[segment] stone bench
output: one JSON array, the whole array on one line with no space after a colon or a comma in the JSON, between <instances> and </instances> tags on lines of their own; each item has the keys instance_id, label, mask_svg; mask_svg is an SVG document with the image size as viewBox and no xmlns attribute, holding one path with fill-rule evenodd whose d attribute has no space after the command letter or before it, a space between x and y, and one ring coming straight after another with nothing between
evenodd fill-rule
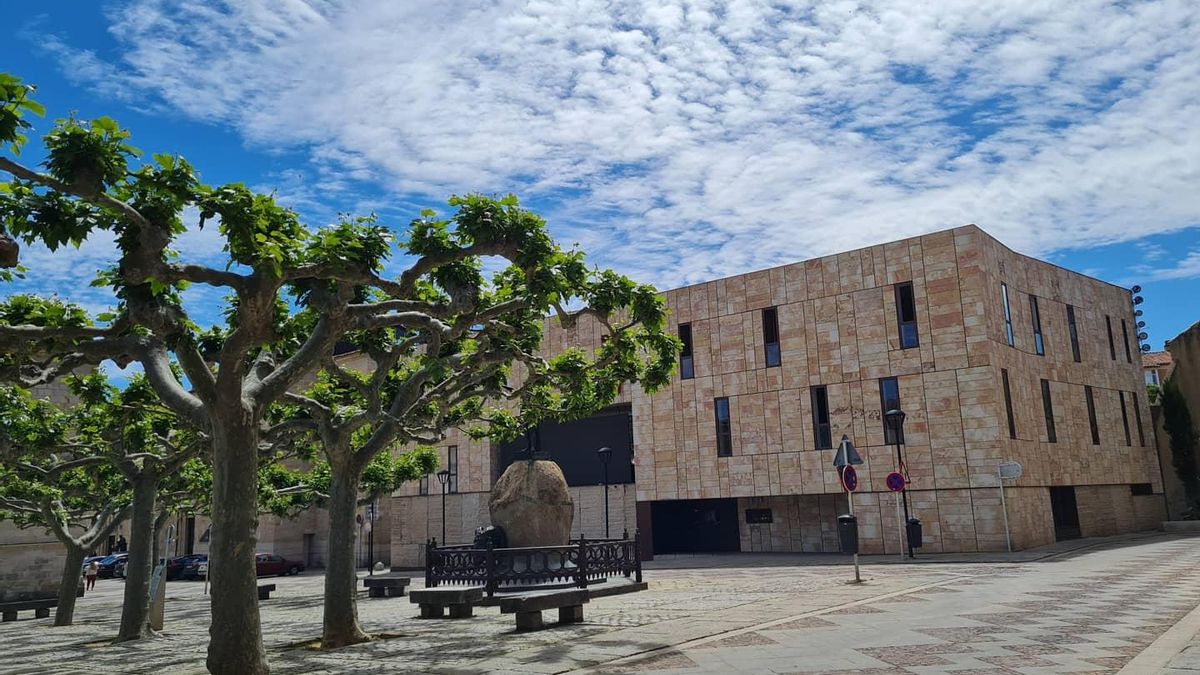
<instances>
[{"instance_id":1,"label":"stone bench","mask_svg":"<svg viewBox=\"0 0 1200 675\"><path fill-rule=\"evenodd\" d=\"M501 614L516 614L516 627L518 631L543 629L542 610L559 609L559 624L575 623L583 620L583 604L589 603L589 592L583 589L572 589L559 591L529 594L500 599Z\"/></svg>"},{"instance_id":2,"label":"stone bench","mask_svg":"<svg viewBox=\"0 0 1200 675\"><path fill-rule=\"evenodd\" d=\"M480 587L454 587L452 588L430 588L415 590L410 593L410 602L420 606L420 615L422 619L443 618L446 606L450 609L449 618L468 618L473 616L473 605L482 599L484 589Z\"/></svg>"},{"instance_id":3,"label":"stone bench","mask_svg":"<svg viewBox=\"0 0 1200 675\"><path fill-rule=\"evenodd\" d=\"M270 594L276 590L276 584L264 584L258 586L258 600L265 600L270 598Z\"/></svg>"},{"instance_id":4,"label":"stone bench","mask_svg":"<svg viewBox=\"0 0 1200 675\"><path fill-rule=\"evenodd\" d=\"M390 597L404 597L406 588L412 582L410 577L391 574L380 574L364 577L363 582L368 591L369 597L375 598Z\"/></svg>"},{"instance_id":5,"label":"stone bench","mask_svg":"<svg viewBox=\"0 0 1200 675\"><path fill-rule=\"evenodd\" d=\"M47 599L16 601L4 603L0 603L0 619L4 622L16 621L18 618L18 612L32 609L35 613L35 618L45 618L49 617L49 610L57 605L57 599Z\"/></svg>"}]
</instances>

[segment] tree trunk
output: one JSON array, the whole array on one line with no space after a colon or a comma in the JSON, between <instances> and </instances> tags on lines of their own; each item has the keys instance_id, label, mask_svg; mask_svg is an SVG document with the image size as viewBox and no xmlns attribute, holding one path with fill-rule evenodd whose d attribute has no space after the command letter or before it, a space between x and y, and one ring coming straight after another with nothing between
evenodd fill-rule
<instances>
[{"instance_id":1,"label":"tree trunk","mask_svg":"<svg viewBox=\"0 0 1200 675\"><path fill-rule=\"evenodd\" d=\"M357 508L358 486L363 468L352 461L330 463L332 472L329 505L329 538L328 561L325 578L322 647L328 649L369 641L370 636L363 631L358 619L356 602L357 578L355 567L355 544L357 529L355 518Z\"/></svg>"},{"instance_id":2,"label":"tree trunk","mask_svg":"<svg viewBox=\"0 0 1200 675\"><path fill-rule=\"evenodd\" d=\"M54 626L67 626L73 624L73 615L82 573L82 563L86 553L82 546L71 544L66 544L67 554L59 590L54 622Z\"/></svg>"},{"instance_id":3,"label":"tree trunk","mask_svg":"<svg viewBox=\"0 0 1200 675\"><path fill-rule=\"evenodd\" d=\"M210 641L206 666L214 675L264 675L270 672L262 643L256 577L257 471L258 431L251 415L238 403L213 411L213 487L209 559L209 575L211 583L211 608Z\"/></svg>"},{"instance_id":4,"label":"tree trunk","mask_svg":"<svg viewBox=\"0 0 1200 675\"><path fill-rule=\"evenodd\" d=\"M154 564L153 553L155 546L155 511L158 477L155 473L144 473L133 480L133 498L132 519L130 530L129 555L126 562L126 579L118 642L145 638L153 635L150 625L150 584Z\"/></svg>"}]
</instances>

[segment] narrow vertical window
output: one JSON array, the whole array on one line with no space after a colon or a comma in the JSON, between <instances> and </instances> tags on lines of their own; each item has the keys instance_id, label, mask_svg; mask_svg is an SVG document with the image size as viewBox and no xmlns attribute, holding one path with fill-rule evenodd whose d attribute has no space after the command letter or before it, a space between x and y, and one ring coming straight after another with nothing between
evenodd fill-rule
<instances>
[{"instance_id":1,"label":"narrow vertical window","mask_svg":"<svg viewBox=\"0 0 1200 675\"><path fill-rule=\"evenodd\" d=\"M1029 298L1030 303L1031 319L1034 341L1035 350L1038 355L1043 355L1045 354L1043 333L1040 318L1039 306L1037 297L1031 294Z\"/></svg>"},{"instance_id":2,"label":"narrow vertical window","mask_svg":"<svg viewBox=\"0 0 1200 675\"><path fill-rule=\"evenodd\" d=\"M1074 307L1071 305L1067 305L1066 311L1072 351L1073 360L1078 363L1081 362L1081 356L1078 336L1078 332Z\"/></svg>"},{"instance_id":3,"label":"narrow vertical window","mask_svg":"<svg viewBox=\"0 0 1200 675\"><path fill-rule=\"evenodd\" d=\"M1007 285L1002 282L1001 287L1007 345L1012 346L1015 344L1011 310L1008 293Z\"/></svg>"},{"instance_id":4,"label":"narrow vertical window","mask_svg":"<svg viewBox=\"0 0 1200 675\"><path fill-rule=\"evenodd\" d=\"M1122 317L1121 322L1122 333L1123 335L1123 340L1126 357L1128 363L1132 363L1131 352L1128 329L1126 321Z\"/></svg>"},{"instance_id":5,"label":"narrow vertical window","mask_svg":"<svg viewBox=\"0 0 1200 675\"><path fill-rule=\"evenodd\" d=\"M729 403L728 398L723 397L715 399L714 404L717 440L717 454L721 457L727 457L732 455L732 434Z\"/></svg>"},{"instance_id":6,"label":"narrow vertical window","mask_svg":"<svg viewBox=\"0 0 1200 675\"><path fill-rule=\"evenodd\" d=\"M779 335L778 315L777 308L772 307L762 310L762 324L766 367L775 367L780 366L781 362Z\"/></svg>"},{"instance_id":7,"label":"narrow vertical window","mask_svg":"<svg viewBox=\"0 0 1200 675\"><path fill-rule=\"evenodd\" d=\"M1145 445L1145 439L1142 418L1141 419L1139 398L1136 392L1132 392L1134 412L1139 442L1139 446L1144 447Z\"/></svg>"},{"instance_id":8,"label":"narrow vertical window","mask_svg":"<svg viewBox=\"0 0 1200 675\"><path fill-rule=\"evenodd\" d=\"M827 391L826 386L815 386L810 389L812 409L815 449L827 449L832 448L832 438Z\"/></svg>"},{"instance_id":9,"label":"narrow vertical window","mask_svg":"<svg viewBox=\"0 0 1200 675\"><path fill-rule=\"evenodd\" d=\"M1001 369L1003 389L1004 393L1009 434L1012 439L1017 438L1010 386L1008 373L1007 369Z\"/></svg>"},{"instance_id":10,"label":"narrow vertical window","mask_svg":"<svg viewBox=\"0 0 1200 675\"><path fill-rule=\"evenodd\" d=\"M885 439L885 443L889 444L904 443L902 428L898 438L896 432L888 427L886 415L887 411L900 408L900 396L897 377L892 377L879 379L881 406L881 417L883 421Z\"/></svg>"},{"instance_id":11,"label":"narrow vertical window","mask_svg":"<svg viewBox=\"0 0 1200 675\"><path fill-rule=\"evenodd\" d=\"M458 450L456 444L455 446L449 446L447 450L447 469L449 473L447 484L448 493L458 493Z\"/></svg>"},{"instance_id":12,"label":"narrow vertical window","mask_svg":"<svg viewBox=\"0 0 1200 675\"><path fill-rule=\"evenodd\" d=\"M1128 417L1126 405L1125 392L1123 391L1118 391L1119 397L1119 402L1126 446L1132 446L1131 430Z\"/></svg>"},{"instance_id":13,"label":"narrow vertical window","mask_svg":"<svg viewBox=\"0 0 1200 675\"><path fill-rule=\"evenodd\" d=\"M919 346L919 339L916 318L915 298L912 282L895 284L895 296L900 343L902 350Z\"/></svg>"},{"instance_id":14,"label":"narrow vertical window","mask_svg":"<svg viewBox=\"0 0 1200 675\"><path fill-rule=\"evenodd\" d=\"M678 335L682 344L680 354L680 367L681 379L694 379L694 373L693 350L692 331L690 323L684 323L679 325L678 330Z\"/></svg>"},{"instance_id":15,"label":"narrow vertical window","mask_svg":"<svg viewBox=\"0 0 1200 675\"><path fill-rule=\"evenodd\" d=\"M1106 322L1107 334L1110 351L1110 359L1115 360L1116 356L1114 339L1111 320L1111 316L1105 315Z\"/></svg>"},{"instance_id":16,"label":"narrow vertical window","mask_svg":"<svg viewBox=\"0 0 1200 675\"><path fill-rule=\"evenodd\" d=\"M1085 396L1092 442L1093 445L1100 445L1100 438L1098 424L1096 414L1093 390L1091 386L1085 386Z\"/></svg>"},{"instance_id":17,"label":"narrow vertical window","mask_svg":"<svg viewBox=\"0 0 1200 675\"><path fill-rule=\"evenodd\" d=\"M429 495L429 474L425 474L427 475L422 476L419 482L419 495Z\"/></svg>"},{"instance_id":18,"label":"narrow vertical window","mask_svg":"<svg viewBox=\"0 0 1200 675\"><path fill-rule=\"evenodd\" d=\"M1056 443L1057 439L1051 395L1050 384L1048 380L1042 378L1041 385L1046 431L1048 441L1052 443Z\"/></svg>"}]
</instances>

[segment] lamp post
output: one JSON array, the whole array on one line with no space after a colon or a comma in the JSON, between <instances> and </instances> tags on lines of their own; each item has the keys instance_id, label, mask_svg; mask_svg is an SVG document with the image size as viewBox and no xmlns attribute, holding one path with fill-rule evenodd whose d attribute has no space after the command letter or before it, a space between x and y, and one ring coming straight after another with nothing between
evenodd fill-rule
<instances>
[{"instance_id":1,"label":"lamp post","mask_svg":"<svg viewBox=\"0 0 1200 675\"><path fill-rule=\"evenodd\" d=\"M609 515L608 474L607 472L612 453L612 449L606 446L598 449L597 453L602 465L603 473L604 497L605 539L609 538Z\"/></svg>"},{"instance_id":2,"label":"lamp post","mask_svg":"<svg viewBox=\"0 0 1200 675\"><path fill-rule=\"evenodd\" d=\"M438 480L441 486L442 490L442 546L446 546L446 502L447 486L450 473L447 469L443 469L436 474Z\"/></svg>"},{"instance_id":3,"label":"lamp post","mask_svg":"<svg viewBox=\"0 0 1200 675\"><path fill-rule=\"evenodd\" d=\"M904 539L908 546L909 559L913 558L913 551L912 542L907 532L907 526L909 519L909 506L907 496L907 472L902 458L901 447L903 439L903 427L906 415L900 408L892 408L885 413L886 426L891 431L896 450L897 464L897 470L905 479L905 489L901 490L901 496L903 504L903 513L904 521L901 525L901 530L905 535Z\"/></svg>"}]
</instances>

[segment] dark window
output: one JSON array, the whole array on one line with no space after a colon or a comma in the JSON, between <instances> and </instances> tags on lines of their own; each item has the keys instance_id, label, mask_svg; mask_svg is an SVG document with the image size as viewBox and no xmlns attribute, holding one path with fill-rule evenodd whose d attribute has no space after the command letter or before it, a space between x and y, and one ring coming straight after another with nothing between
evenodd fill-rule
<instances>
[{"instance_id":1,"label":"dark window","mask_svg":"<svg viewBox=\"0 0 1200 675\"><path fill-rule=\"evenodd\" d=\"M1045 420L1047 438L1049 442L1053 443L1057 442L1056 432L1050 386L1049 380L1041 379L1041 387Z\"/></svg>"},{"instance_id":2,"label":"dark window","mask_svg":"<svg viewBox=\"0 0 1200 675\"><path fill-rule=\"evenodd\" d=\"M762 311L762 322L766 367L780 367L781 359L779 337L778 314L776 308L767 308Z\"/></svg>"},{"instance_id":3,"label":"dark window","mask_svg":"<svg viewBox=\"0 0 1200 675\"><path fill-rule=\"evenodd\" d=\"M682 344L680 355L680 371L682 379L694 379L694 370L692 336L691 323L679 324L678 331L679 338Z\"/></svg>"},{"instance_id":4,"label":"dark window","mask_svg":"<svg viewBox=\"0 0 1200 675\"><path fill-rule=\"evenodd\" d=\"M1001 369L1002 375L1002 380L1006 409L1008 426L1010 438L1017 438L1010 386L1008 372L1006 369Z\"/></svg>"},{"instance_id":5,"label":"dark window","mask_svg":"<svg viewBox=\"0 0 1200 675\"><path fill-rule=\"evenodd\" d=\"M751 524L768 524L773 522L773 513L771 509L767 508L757 508L753 509L747 509L745 513L745 522Z\"/></svg>"},{"instance_id":6,"label":"dark window","mask_svg":"<svg viewBox=\"0 0 1200 675\"><path fill-rule=\"evenodd\" d=\"M421 478L419 482L419 495L429 495L429 483L430 479L429 474L427 474Z\"/></svg>"},{"instance_id":7,"label":"dark window","mask_svg":"<svg viewBox=\"0 0 1200 675\"><path fill-rule=\"evenodd\" d=\"M1005 324L1006 338L1008 346L1014 346L1014 333L1012 323L1012 317L1007 288L1006 284L1002 283L1001 287Z\"/></svg>"},{"instance_id":8,"label":"dark window","mask_svg":"<svg viewBox=\"0 0 1200 675\"><path fill-rule=\"evenodd\" d=\"M1130 484L1131 496L1147 496L1153 494L1153 489L1151 484L1147 483L1140 483L1136 484Z\"/></svg>"},{"instance_id":9,"label":"dark window","mask_svg":"<svg viewBox=\"0 0 1200 675\"><path fill-rule=\"evenodd\" d=\"M1131 392L1133 399L1134 416L1136 421L1139 442L1139 446L1144 447L1145 445L1145 439L1142 419L1140 413L1140 407L1139 398L1136 392Z\"/></svg>"},{"instance_id":10,"label":"dark window","mask_svg":"<svg viewBox=\"0 0 1200 675\"><path fill-rule=\"evenodd\" d=\"M729 403L728 398L716 398L714 402L716 426L718 456L726 457L732 455L732 434Z\"/></svg>"},{"instance_id":11,"label":"dark window","mask_svg":"<svg viewBox=\"0 0 1200 675\"><path fill-rule=\"evenodd\" d=\"M1127 360L1128 363L1132 363L1129 335L1125 319L1121 319L1121 324L1123 336L1124 347Z\"/></svg>"},{"instance_id":12,"label":"dark window","mask_svg":"<svg viewBox=\"0 0 1200 675\"><path fill-rule=\"evenodd\" d=\"M1093 390L1091 386L1085 386L1085 396L1090 428L1092 443L1094 445L1100 445L1100 438L1095 406Z\"/></svg>"},{"instance_id":13,"label":"dark window","mask_svg":"<svg viewBox=\"0 0 1200 675\"><path fill-rule=\"evenodd\" d=\"M1081 357L1078 336L1078 332L1074 308L1072 305L1067 305L1066 311L1072 350L1073 359L1076 363L1081 362Z\"/></svg>"},{"instance_id":14,"label":"dark window","mask_svg":"<svg viewBox=\"0 0 1200 675\"><path fill-rule=\"evenodd\" d=\"M1037 297L1031 294L1029 297L1031 314L1031 320L1034 340L1035 350L1038 355L1045 355L1043 332L1040 319L1040 315Z\"/></svg>"},{"instance_id":15,"label":"dark window","mask_svg":"<svg viewBox=\"0 0 1200 675\"><path fill-rule=\"evenodd\" d=\"M633 483L633 429L632 406L628 404L617 404L584 418L560 422L544 420L533 428L532 433L523 434L510 441L497 444L497 460L491 463L493 481L497 480L513 462L529 460L529 447L531 443L542 453L558 464L569 486L592 486L600 484L606 471L594 452L596 448L607 447L613 450L607 469L608 484ZM581 439L585 439L590 452L579 451Z\"/></svg>"},{"instance_id":16,"label":"dark window","mask_svg":"<svg viewBox=\"0 0 1200 675\"><path fill-rule=\"evenodd\" d=\"M832 448L832 437L827 392L826 386L815 386L810 389L811 396L815 449L827 449Z\"/></svg>"},{"instance_id":17,"label":"dark window","mask_svg":"<svg viewBox=\"0 0 1200 675\"><path fill-rule=\"evenodd\" d=\"M447 469L449 473L447 484L448 493L458 493L458 455L457 446L449 446L447 450Z\"/></svg>"},{"instance_id":18,"label":"dark window","mask_svg":"<svg viewBox=\"0 0 1200 675\"><path fill-rule=\"evenodd\" d=\"M916 317L915 299L912 282L895 285L895 296L901 349L913 348L919 345L918 331Z\"/></svg>"},{"instance_id":19,"label":"dark window","mask_svg":"<svg viewBox=\"0 0 1200 675\"><path fill-rule=\"evenodd\" d=\"M1115 361L1115 345L1110 316L1106 315L1106 324L1109 348L1110 348L1110 359Z\"/></svg>"},{"instance_id":20,"label":"dark window","mask_svg":"<svg viewBox=\"0 0 1200 675\"><path fill-rule=\"evenodd\" d=\"M888 425L885 413L890 410L900 408L900 396L897 377L881 378L879 382L881 403L881 416L883 420L885 436L885 443L889 444L904 443L902 428L898 437Z\"/></svg>"},{"instance_id":21,"label":"dark window","mask_svg":"<svg viewBox=\"0 0 1200 675\"><path fill-rule=\"evenodd\" d=\"M1131 431L1126 406L1125 391L1119 391L1119 402L1126 446L1132 446Z\"/></svg>"}]
</instances>

